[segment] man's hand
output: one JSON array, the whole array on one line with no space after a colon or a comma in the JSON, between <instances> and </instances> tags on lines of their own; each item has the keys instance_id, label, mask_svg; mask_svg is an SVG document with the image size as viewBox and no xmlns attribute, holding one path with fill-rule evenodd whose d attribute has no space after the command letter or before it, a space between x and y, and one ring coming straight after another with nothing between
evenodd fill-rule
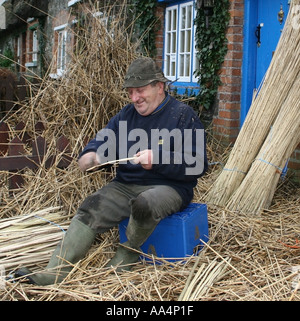
<instances>
[{"instance_id":1,"label":"man's hand","mask_svg":"<svg viewBox=\"0 0 300 321\"><path fill-rule=\"evenodd\" d=\"M152 169L153 155L153 154L152 150L144 150L139 152L135 155L133 156L137 157L132 161L137 164L141 164L141 165L144 169L148 170Z\"/></svg>"},{"instance_id":2,"label":"man's hand","mask_svg":"<svg viewBox=\"0 0 300 321\"><path fill-rule=\"evenodd\" d=\"M85 171L90 168L92 167L100 164L100 160L98 156L95 152L89 152L85 154L78 160L78 165L81 170L81 171Z\"/></svg>"}]
</instances>

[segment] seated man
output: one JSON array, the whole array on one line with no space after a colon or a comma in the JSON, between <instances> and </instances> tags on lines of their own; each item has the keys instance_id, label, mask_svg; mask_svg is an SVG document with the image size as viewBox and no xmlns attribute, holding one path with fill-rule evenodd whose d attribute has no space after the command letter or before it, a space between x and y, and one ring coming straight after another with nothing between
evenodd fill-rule
<instances>
[{"instance_id":1,"label":"seated man","mask_svg":"<svg viewBox=\"0 0 300 321\"><path fill-rule=\"evenodd\" d=\"M26 276L29 282L40 285L46 285L61 282L73 268L65 262L75 263L84 257L94 240L97 233L103 233L116 226L123 220L129 217L129 221L126 232L127 238L126 247L119 246L113 258L108 262L107 267L113 266L117 267L117 271L129 269L133 263L138 261L139 255L135 249L139 249L151 234L160 220L173 213L180 211L190 203L193 197L193 189L197 183L197 179L205 173L207 165L204 128L193 109L172 97L165 90L165 85L168 80L151 58L137 58L129 67L125 79L124 86L127 90L132 103L127 105L109 121L106 127L100 131L94 139L90 141L81 153L78 162L79 167L83 172L109 160L131 158L131 160L121 161L118 166L115 178L108 184L85 199L72 220L67 232L55 250L45 271L34 274L25 267L16 272L17 276Z\"/></svg>"}]
</instances>

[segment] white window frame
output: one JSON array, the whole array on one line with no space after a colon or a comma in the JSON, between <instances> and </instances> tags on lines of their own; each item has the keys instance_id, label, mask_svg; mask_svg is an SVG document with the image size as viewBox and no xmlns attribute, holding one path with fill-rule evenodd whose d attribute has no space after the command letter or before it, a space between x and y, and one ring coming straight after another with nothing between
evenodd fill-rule
<instances>
[{"instance_id":1,"label":"white window frame","mask_svg":"<svg viewBox=\"0 0 300 321\"><path fill-rule=\"evenodd\" d=\"M193 41L193 60L193 65L192 69L193 71L192 78L192 82L197 83L198 81L199 76L195 76L195 72L196 70L200 70L200 63L198 58L197 57L198 50L197 49L196 45L197 45L195 40L196 38L196 27L194 24ZM195 9L194 16L194 20L196 17L196 11Z\"/></svg>"},{"instance_id":2,"label":"white window frame","mask_svg":"<svg viewBox=\"0 0 300 321\"><path fill-rule=\"evenodd\" d=\"M58 33L57 34L57 39L56 60L56 74L50 74L51 79L52 78L57 78L62 77L66 70L67 58L67 38L68 34L67 30L68 24L64 24L54 28L54 32Z\"/></svg>"},{"instance_id":3,"label":"white window frame","mask_svg":"<svg viewBox=\"0 0 300 321\"><path fill-rule=\"evenodd\" d=\"M67 56L66 52L67 40L67 30L65 29L58 31L58 35L57 54L57 73L58 75L62 75L65 72L66 68L66 60Z\"/></svg>"},{"instance_id":4,"label":"white window frame","mask_svg":"<svg viewBox=\"0 0 300 321\"><path fill-rule=\"evenodd\" d=\"M28 60L30 60L25 63L25 67L29 68L36 67L38 64L38 52L39 48L38 41L38 29L36 28L29 28L29 34L28 34L30 38L30 47L26 49L29 51L27 53L29 56ZM30 22L34 20L34 18L28 18L27 21L31 21Z\"/></svg>"},{"instance_id":5,"label":"white window frame","mask_svg":"<svg viewBox=\"0 0 300 321\"><path fill-rule=\"evenodd\" d=\"M177 20L178 14L178 7L176 4L175 6L171 6L166 9L166 13L165 15L166 19L165 24L165 44L164 49L165 55L164 62L165 60L164 67L164 72L167 78L173 81L176 80L176 73L177 75L176 66L177 39L178 38L177 34L178 24Z\"/></svg>"},{"instance_id":6,"label":"white window frame","mask_svg":"<svg viewBox=\"0 0 300 321\"><path fill-rule=\"evenodd\" d=\"M164 72L167 78L173 81L189 84L190 83L197 83L197 77L194 76L194 71L199 67L196 56L195 29L194 21L196 14L196 8L195 1L189 1L166 7L165 13L164 58ZM183 13L188 11L191 7L189 22L189 24L185 14L185 20L183 20ZM176 12L176 18L177 20L174 24L174 16L173 12ZM170 49L174 49L174 42L175 44L175 51Z\"/></svg>"},{"instance_id":7,"label":"white window frame","mask_svg":"<svg viewBox=\"0 0 300 321\"><path fill-rule=\"evenodd\" d=\"M193 32L192 34L193 26L193 2L189 2L183 4L179 6L179 24L178 47L178 61L177 65L178 69L178 76L182 82L190 82L191 80L192 58L192 54L193 50L192 45L193 40L192 38Z\"/></svg>"},{"instance_id":8,"label":"white window frame","mask_svg":"<svg viewBox=\"0 0 300 321\"><path fill-rule=\"evenodd\" d=\"M22 37L20 33L17 37L16 42L16 56L18 65L19 65L21 61L22 49Z\"/></svg>"},{"instance_id":9,"label":"white window frame","mask_svg":"<svg viewBox=\"0 0 300 321\"><path fill-rule=\"evenodd\" d=\"M32 30L32 62L37 62L38 58L38 33L37 29L33 29L35 30Z\"/></svg>"}]
</instances>

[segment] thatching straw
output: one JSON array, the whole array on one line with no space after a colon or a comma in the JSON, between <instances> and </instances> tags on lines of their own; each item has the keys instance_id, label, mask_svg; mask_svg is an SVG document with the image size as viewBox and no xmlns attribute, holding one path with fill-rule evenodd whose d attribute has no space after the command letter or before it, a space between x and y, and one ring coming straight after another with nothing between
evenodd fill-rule
<instances>
[{"instance_id":1,"label":"thatching straw","mask_svg":"<svg viewBox=\"0 0 300 321\"><path fill-rule=\"evenodd\" d=\"M48 208L36 212L7 219L2 219L0 222L0 265L4 267L8 272L22 265L35 267L40 264L45 264L49 259L51 254L64 232L67 228L69 221L65 214L57 208Z\"/></svg>"},{"instance_id":2,"label":"thatching straw","mask_svg":"<svg viewBox=\"0 0 300 321\"><path fill-rule=\"evenodd\" d=\"M3 204L0 217L18 215L35 211L39 202L41 208L45 208L51 205L58 206L63 205L70 215L74 215L79 204L86 196L105 183L111 176L103 175L83 175L78 169L76 162L78 155L89 139L93 138L100 129L105 126L109 119L121 109L128 100L126 91L122 87L125 74L129 65L137 56L137 50L138 42L130 43L132 22L128 26L126 2L122 5L95 9L85 8L86 14L86 19L82 27L75 36L78 41L77 50L73 53L68 53L72 58L68 66L67 72L59 81L46 77L42 81L41 85L38 89L32 85L30 89L35 92L25 104L18 111L6 116L6 121L10 126L11 130L10 137L18 135L22 138L23 133L14 131L14 125L26 117L25 130L34 138L38 137L34 127L37 122L42 121L47 128L42 134L47 143L46 159L56 153L56 139L62 135L66 136L70 143L70 156L74 158L74 162L65 170L54 167L46 169L43 163L37 171L27 170L23 173L19 173L24 176L26 189L22 189L18 194L17 199L11 199L6 182L9 176L6 172L0 173L3 184L0 196ZM94 14L98 10L103 11L103 17ZM58 155L56 162L60 161L62 155ZM101 18L107 18L106 26Z\"/></svg>"},{"instance_id":3,"label":"thatching straw","mask_svg":"<svg viewBox=\"0 0 300 321\"><path fill-rule=\"evenodd\" d=\"M217 205L224 206L243 180L267 136L271 127L275 120L282 106L290 92L300 72L300 57L298 53L300 52L300 34L298 29L293 27L293 9L300 4L300 0L292 1L290 10L280 39L274 55L263 82L260 92L252 104L225 166L209 192L206 201Z\"/></svg>"},{"instance_id":4,"label":"thatching straw","mask_svg":"<svg viewBox=\"0 0 300 321\"><path fill-rule=\"evenodd\" d=\"M299 74L273 125L267 138L241 185L237 189L228 202L227 207L232 210L238 210L250 213L256 213L263 208L268 208L271 204L278 181L285 165L289 157L296 148L300 141L300 74Z\"/></svg>"},{"instance_id":5,"label":"thatching straw","mask_svg":"<svg viewBox=\"0 0 300 321\"><path fill-rule=\"evenodd\" d=\"M29 285L19 282L14 283L10 281L6 282L4 288L0 290L0 296L4 300L116 300L148 300L152 301L163 300L270 300L300 300L300 293L292 287L299 272L293 268L299 266L300 252L300 247L295 247L296 239L299 234L300 205L299 190L294 190L289 198L285 192L293 187L288 186L275 197L275 203L268 212L262 213L259 218L225 210L210 209L209 217L210 227L210 240L197 257L191 257L179 262L168 262L164 260L159 260L159 264L146 262L142 262L135 266L131 272L116 273L114 269L104 267L108 259L112 256L118 242L118 234L116 230L101 236L92 247L85 259L74 265L73 270L62 284L41 287ZM42 248L43 243L32 244L31 251L33 256L32 260L44 258L45 262L49 256ZM29 252L24 252L23 258L20 252L19 261L24 263ZM49 228L50 224L39 222L40 227ZM18 232L12 232L9 237L13 239L13 235ZM40 265L46 265L41 259ZM52 226L54 230L59 231L56 227Z\"/></svg>"},{"instance_id":6,"label":"thatching straw","mask_svg":"<svg viewBox=\"0 0 300 321\"><path fill-rule=\"evenodd\" d=\"M126 96L119 86L128 64L136 55L134 47L129 42L115 15L115 29L113 33L118 41L105 43L105 28L91 28L91 37L83 28L79 36L86 40L86 45L97 50L86 50L74 57L69 76L57 82L46 78L34 97L19 112L8 115L7 119L11 122L11 136L15 135L13 120L22 120L27 116L26 128L35 137L34 124L42 118L47 126L44 136L48 144L47 156L51 155L55 148L55 139L62 133L70 139L74 160L68 168L59 170L56 166L46 169L43 163L37 171L27 170L22 173L26 185L11 196L5 183L9 173L1 172L0 248L0 300L15 301L19 300L52 301L74 300L81 301L101 300L128 301L224 300L230 301L257 300L295 301L300 300L300 292L293 287L299 271L294 268L299 265L300 251L297 241L299 237L300 205L300 191L287 180L276 191L271 208L254 217L226 209L209 206L209 241L197 256L188 257L178 262L170 262L165 259L141 261L129 272L119 273L105 265L115 252L119 239L118 229L99 235L84 259L74 265L70 274L62 283L43 287L25 284L22 280L1 280L5 263L5 277L14 269L25 265L35 270L43 269L63 232L56 224L66 229L81 201L112 178L113 173L98 172L90 174L82 174L77 167L76 158L83 145L85 136L91 137L126 100ZM221 144L209 137L208 152L209 160L215 164L205 176L200 179L195 189L195 202L203 202L203 196L209 190L217 175L216 168L228 157L228 151L221 148ZM104 58L96 56L99 40L103 49ZM110 57L106 57L106 50L113 55L115 61L111 62ZM98 25L100 21L94 17L89 23ZM48 222L33 216L45 217ZM109 69L114 64L119 67Z\"/></svg>"},{"instance_id":7,"label":"thatching straw","mask_svg":"<svg viewBox=\"0 0 300 321\"><path fill-rule=\"evenodd\" d=\"M210 240L197 257L190 257L178 262L169 262L165 260L154 260L151 264L147 261L139 263L131 272L117 273L113 270L104 267L115 251L118 241L118 233L117 229L102 235L98 238L85 258L74 266L68 278L61 284L43 287L27 285L19 281L15 283L7 281L4 288L0 289L0 299L5 300L47 300L51 301L66 300L115 300L148 300L152 301L163 300L256 300L292 300L296 301L300 299L300 292L292 287L299 273L293 269L299 265L300 247L297 241L300 231L298 223L300 219L300 191L287 181L277 191L272 205L268 211L262 212L256 217L223 209L209 208L209 222ZM51 254L50 246L54 247L60 239L56 238L51 245L51 235L63 233L57 226L33 217L42 207L36 198L36 210L31 213L27 212L28 220L24 221L27 231L42 232L42 239L38 239L36 234L29 234L30 249L13 251L5 257L7 263L6 274L11 272L10 267L13 269L25 264L39 270L44 267ZM55 207L44 208L37 216L45 217L66 229L70 218L66 216L69 206L64 209ZM64 197L60 197L62 202L72 202L67 196L82 188L86 192L81 181L88 182L84 177L71 184L70 191L67 185L75 171L65 174L66 181L57 182L55 186ZM198 183L194 201L201 202L201 196L208 190L215 178L217 172L210 172ZM0 242L1 246L5 245L24 246L22 238L26 236L22 227L21 230L13 230ZM0 221L0 226L12 229L13 223L24 216L4 218ZM216 147L209 142L209 158L222 161L223 154L215 155ZM46 179L39 179L41 190L46 190ZM54 192L51 192L49 202L55 204ZM95 186L100 183L100 178L90 184ZM89 179L96 178L98 174L93 174ZM57 213L60 217L57 221ZM22 233L23 237L18 239ZM53 177L53 172L49 177ZM48 185L53 183L48 181Z\"/></svg>"}]
</instances>

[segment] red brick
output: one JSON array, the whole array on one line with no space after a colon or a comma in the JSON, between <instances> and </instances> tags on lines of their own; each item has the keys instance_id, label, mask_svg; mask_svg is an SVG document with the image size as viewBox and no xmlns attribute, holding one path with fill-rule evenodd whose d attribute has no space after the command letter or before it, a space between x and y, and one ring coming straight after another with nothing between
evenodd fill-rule
<instances>
[{"instance_id":1,"label":"red brick","mask_svg":"<svg viewBox=\"0 0 300 321\"><path fill-rule=\"evenodd\" d=\"M240 102L225 102L225 109L228 110L236 110L240 111Z\"/></svg>"},{"instance_id":2,"label":"red brick","mask_svg":"<svg viewBox=\"0 0 300 321\"><path fill-rule=\"evenodd\" d=\"M219 125L225 128L239 128L239 120L226 119L220 118L214 118L213 122L215 125Z\"/></svg>"},{"instance_id":3,"label":"red brick","mask_svg":"<svg viewBox=\"0 0 300 321\"><path fill-rule=\"evenodd\" d=\"M242 51L243 46L242 44L234 43L228 43L227 48L229 49L227 50L236 51Z\"/></svg>"},{"instance_id":4,"label":"red brick","mask_svg":"<svg viewBox=\"0 0 300 321\"><path fill-rule=\"evenodd\" d=\"M219 110L219 117L224 118L231 119L231 120L235 119L239 120L240 114L240 112L238 111L233 111L223 110Z\"/></svg>"},{"instance_id":5,"label":"red brick","mask_svg":"<svg viewBox=\"0 0 300 321\"><path fill-rule=\"evenodd\" d=\"M237 10L236 8L231 10L230 11L230 15L233 17L243 17L244 15L243 10Z\"/></svg>"},{"instance_id":6,"label":"red brick","mask_svg":"<svg viewBox=\"0 0 300 321\"><path fill-rule=\"evenodd\" d=\"M239 132L239 129L226 128L218 126L215 126L214 122L213 124L213 129L214 135L219 136L222 141L226 140L224 141L234 142Z\"/></svg>"},{"instance_id":7,"label":"red brick","mask_svg":"<svg viewBox=\"0 0 300 321\"><path fill-rule=\"evenodd\" d=\"M296 170L300 170L300 161L299 163L297 162L289 161L288 166L288 168Z\"/></svg>"}]
</instances>

